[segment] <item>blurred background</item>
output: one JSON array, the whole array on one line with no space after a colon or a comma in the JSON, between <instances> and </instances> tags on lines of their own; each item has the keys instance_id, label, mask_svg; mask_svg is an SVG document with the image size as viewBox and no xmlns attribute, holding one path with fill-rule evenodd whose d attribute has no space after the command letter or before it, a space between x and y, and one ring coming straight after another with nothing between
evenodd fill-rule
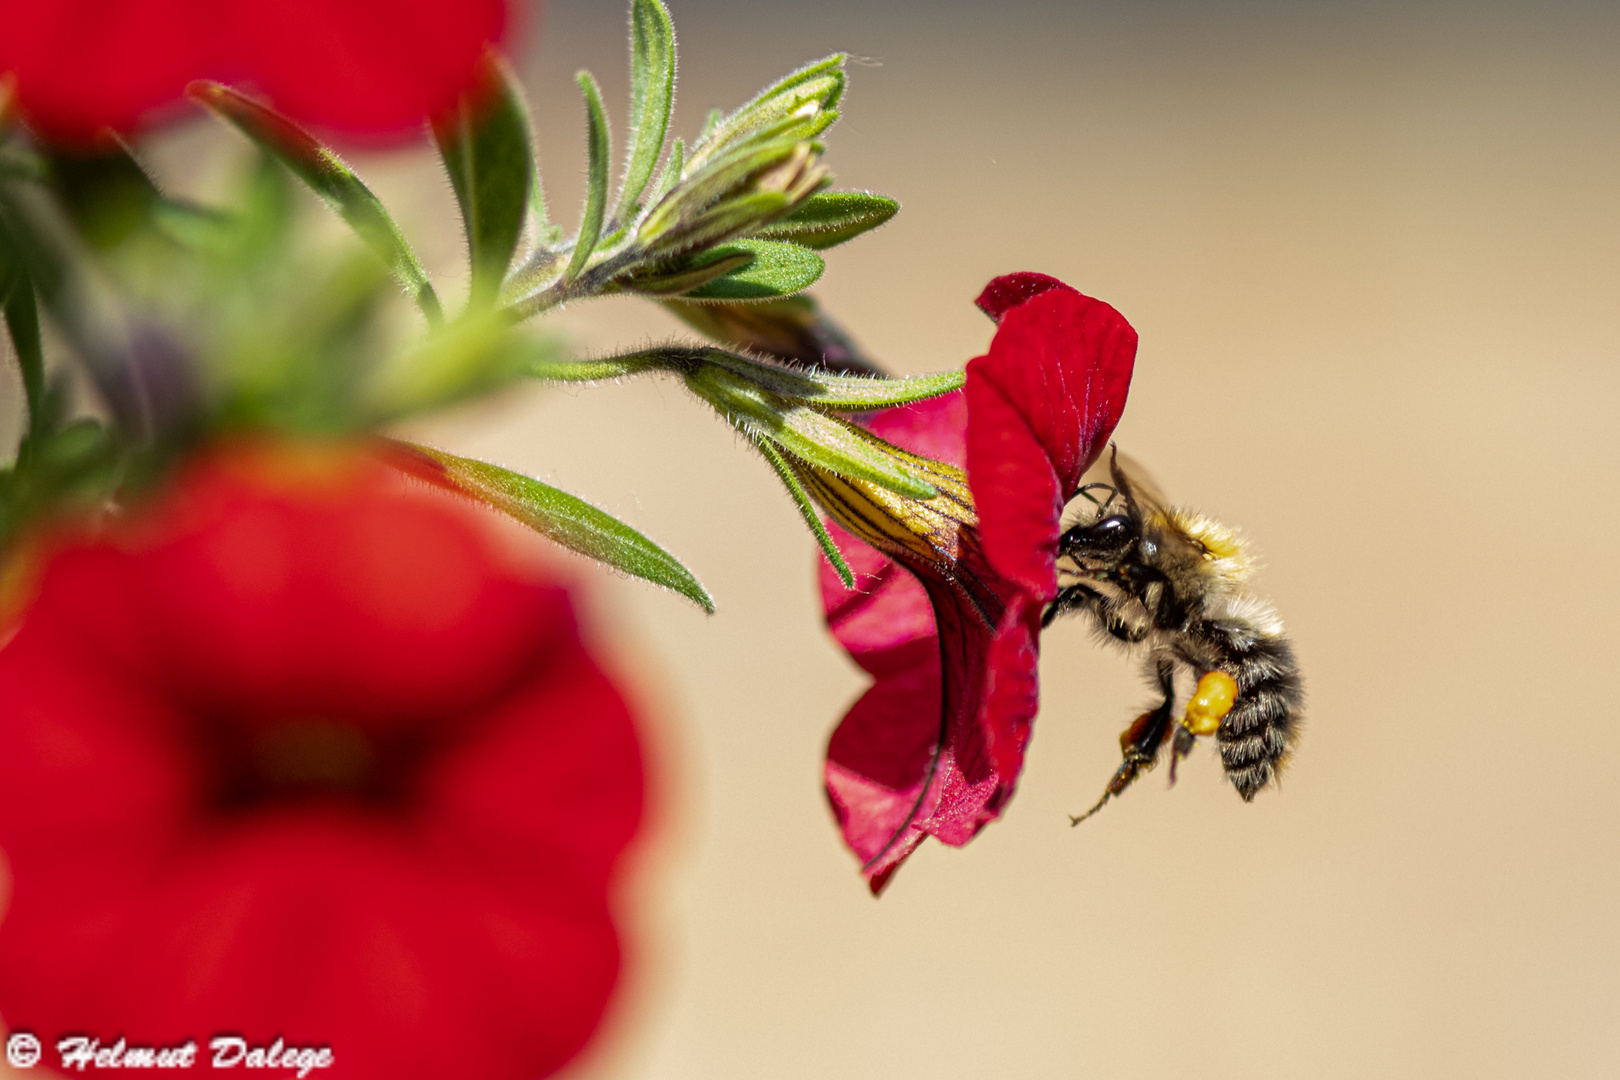
<instances>
[{"instance_id":1,"label":"blurred background","mask_svg":"<svg viewBox=\"0 0 1620 1080\"><path fill-rule=\"evenodd\" d=\"M681 59L675 133L692 137L709 106L732 107L798 63L847 49L853 81L827 156L840 184L898 196L905 209L883 230L833 252L817 294L875 358L901 373L957 367L985 348L993 329L971 300L994 274L1040 269L1116 305L1142 334L1137 374L1118 440L1179 500L1242 527L1267 558L1259 584L1288 621L1309 682L1308 724L1284 787L1244 806L1204 748L1169 792L1161 770L1078 830L1066 816L1089 806L1118 762L1117 733L1148 700L1133 662L1070 622L1045 636L1042 709L1021 790L1006 816L963 851L926 844L874 902L841 845L819 787L826 735L867 681L822 631L809 538L770 470L674 381L528 391L415 428L418 438L527 472L598 502L679 554L719 598L719 615L579 563L594 593L595 631L654 717L662 812L625 903L634 923L633 963L603 1039L568 1074L574 1080L877 1077L1604 1077L1620 1075L1620 791L1613 762L1620 465L1620 9L1611 4L1030 2L902 4L671 0ZM521 55L553 216L571 224L582 199L583 117L573 72L595 70L622 134L626 77L624 4L552 0ZM355 161L442 276L460 273L458 218L447 185L425 152ZM583 351L602 351L681 335L678 324L644 301L590 302L551 320Z\"/></svg>"}]
</instances>

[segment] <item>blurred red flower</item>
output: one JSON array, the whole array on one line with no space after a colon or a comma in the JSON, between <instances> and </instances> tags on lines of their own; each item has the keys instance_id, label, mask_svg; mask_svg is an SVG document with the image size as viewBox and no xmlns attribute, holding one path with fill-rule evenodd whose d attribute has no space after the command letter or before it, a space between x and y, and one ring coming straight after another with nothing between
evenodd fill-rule
<instances>
[{"instance_id":1,"label":"blurred red flower","mask_svg":"<svg viewBox=\"0 0 1620 1080\"><path fill-rule=\"evenodd\" d=\"M18 104L31 127L45 140L67 144L90 144L107 128L129 133L165 107L179 103L189 82L204 78L253 87L269 95L275 107L301 122L356 136L408 136L421 132L427 117L447 109L473 80L475 68L487 45L500 40L508 20L507 0L45 0L0 0L0 71L15 76Z\"/></svg>"},{"instance_id":2,"label":"blurred red flower","mask_svg":"<svg viewBox=\"0 0 1620 1080\"><path fill-rule=\"evenodd\" d=\"M59 544L41 568L37 593L0 657L0 848L9 864L12 900L0 926L0 1015L49 1046L72 1033L159 1047L197 1040L204 1061L214 1035L332 1048L334 1078L532 1080L568 1061L594 1032L618 976L619 944L608 901L617 866L641 819L643 781L637 737L624 699L582 645L566 592L521 567L468 505L405 480L368 451L239 446L190 467L166 494L100 535Z\"/></svg>"},{"instance_id":3,"label":"blurred red flower","mask_svg":"<svg viewBox=\"0 0 1620 1080\"><path fill-rule=\"evenodd\" d=\"M878 414L869 426L874 433L910 451L965 469L973 505L954 522L950 538L930 537L930 548L951 554L920 559L913 544L893 543L871 519L843 521L881 551L831 523L858 583L847 591L829 564L821 563L822 596L831 633L877 681L847 713L830 740L825 778L835 815L875 894L903 861L929 834L952 846L963 845L999 814L1015 790L1038 701L1038 637L1042 609L1055 595L1059 516L1087 467L1099 456L1123 410L1134 361L1137 334L1116 310L1045 275L1026 273L996 278L977 302L999 325L988 354L970 362L962 392Z\"/></svg>"}]
</instances>

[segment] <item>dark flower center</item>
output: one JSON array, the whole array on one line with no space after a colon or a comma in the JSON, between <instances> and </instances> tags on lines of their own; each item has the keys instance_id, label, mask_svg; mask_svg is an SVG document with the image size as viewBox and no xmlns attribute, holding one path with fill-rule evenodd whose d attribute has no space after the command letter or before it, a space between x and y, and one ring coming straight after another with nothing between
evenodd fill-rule
<instances>
[{"instance_id":1,"label":"dark flower center","mask_svg":"<svg viewBox=\"0 0 1620 1080\"><path fill-rule=\"evenodd\" d=\"M377 754L370 740L353 725L316 718L290 720L257 732L252 736L252 757L258 777L269 789L295 791L308 789L355 792L362 791L375 776L378 766Z\"/></svg>"},{"instance_id":2,"label":"dark flower center","mask_svg":"<svg viewBox=\"0 0 1620 1080\"><path fill-rule=\"evenodd\" d=\"M218 718L203 724L209 755L217 769L216 805L225 810L247 810L273 803L339 799L382 809L396 808L408 798L412 779L428 753L428 740L419 732L390 732L384 738L352 722L317 716L297 716L266 723L248 725Z\"/></svg>"}]
</instances>

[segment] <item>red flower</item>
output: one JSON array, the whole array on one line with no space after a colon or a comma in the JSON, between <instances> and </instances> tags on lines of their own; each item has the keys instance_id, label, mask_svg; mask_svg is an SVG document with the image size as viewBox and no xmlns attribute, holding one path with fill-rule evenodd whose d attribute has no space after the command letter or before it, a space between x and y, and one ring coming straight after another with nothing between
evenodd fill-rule
<instances>
[{"instance_id":1,"label":"red flower","mask_svg":"<svg viewBox=\"0 0 1620 1080\"><path fill-rule=\"evenodd\" d=\"M811 485L833 516L881 551L838 529L838 539L859 581L848 591L825 561L820 572L824 604L832 634L877 681L846 715L830 741L826 771L827 790L844 835L876 893L926 835L960 847L999 814L1014 792L1038 701L1037 669L1040 611L1055 594L1059 517L1084 472L1104 448L1124 406L1136 350L1136 333L1114 309L1042 274L1014 274L991 281L977 302L1000 325L987 355L969 362L964 391L876 416L870 430L907 450L965 469L971 500L952 520L948 539L936 523L924 529L935 557L919 557L915 544L897 542L920 514L891 512L886 523L850 493Z\"/></svg>"},{"instance_id":2,"label":"red flower","mask_svg":"<svg viewBox=\"0 0 1620 1080\"><path fill-rule=\"evenodd\" d=\"M617 864L640 819L643 783L637 739L624 700L581 644L566 593L518 566L466 505L407 481L366 453L284 448L233 449L189 470L158 503L100 537L60 546L43 566L36 597L0 658L0 847L9 863L13 896L0 928L0 1014L50 1047L69 1034L155 1047L197 1041L204 1061L215 1035L332 1049L330 1076L384 1080L541 1077L574 1056L595 1029L618 975L619 948L608 897Z\"/></svg>"},{"instance_id":3,"label":"red flower","mask_svg":"<svg viewBox=\"0 0 1620 1080\"><path fill-rule=\"evenodd\" d=\"M303 122L354 135L394 135L419 133L427 117L447 109L471 83L485 45L500 40L508 16L504 0L57 0L0 0L0 71L15 75L20 108L33 130L54 143L91 143L106 128L129 132L163 108L179 102L188 83L203 78L252 84L269 95L277 108Z\"/></svg>"}]
</instances>

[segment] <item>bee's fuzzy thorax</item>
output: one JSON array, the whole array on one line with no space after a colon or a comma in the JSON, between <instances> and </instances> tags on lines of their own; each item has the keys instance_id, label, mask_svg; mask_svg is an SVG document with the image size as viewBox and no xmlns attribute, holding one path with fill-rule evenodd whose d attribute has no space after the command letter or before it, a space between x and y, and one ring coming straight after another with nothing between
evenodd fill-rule
<instances>
[{"instance_id":1,"label":"bee's fuzzy thorax","mask_svg":"<svg viewBox=\"0 0 1620 1080\"><path fill-rule=\"evenodd\" d=\"M1249 577L1257 567L1258 562L1244 537L1236 530L1208 516L1192 510L1173 508L1164 511L1165 525L1168 529L1178 532L1199 543L1215 565L1211 568L1222 578L1233 583L1241 582Z\"/></svg>"}]
</instances>

